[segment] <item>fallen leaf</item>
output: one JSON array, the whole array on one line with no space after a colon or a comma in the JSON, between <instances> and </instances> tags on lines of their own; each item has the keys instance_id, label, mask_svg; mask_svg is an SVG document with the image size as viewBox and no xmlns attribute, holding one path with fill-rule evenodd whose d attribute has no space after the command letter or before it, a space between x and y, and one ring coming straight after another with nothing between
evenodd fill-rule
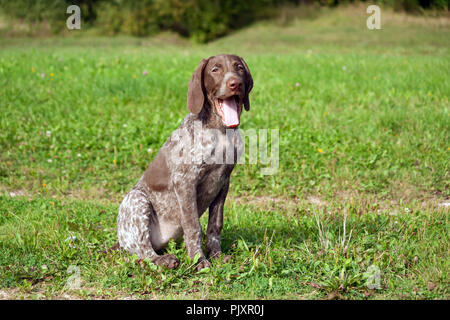
<instances>
[{"instance_id":1,"label":"fallen leaf","mask_svg":"<svg viewBox=\"0 0 450 320\"><path fill-rule=\"evenodd\" d=\"M315 288L318 289L322 288L321 287L319 284L312 282L311 281L310 285Z\"/></svg>"}]
</instances>

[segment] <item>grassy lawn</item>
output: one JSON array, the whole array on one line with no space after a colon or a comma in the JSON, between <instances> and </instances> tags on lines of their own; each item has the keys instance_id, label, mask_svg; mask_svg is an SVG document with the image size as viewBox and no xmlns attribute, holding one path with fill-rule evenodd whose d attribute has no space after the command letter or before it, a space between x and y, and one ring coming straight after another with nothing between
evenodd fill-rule
<instances>
[{"instance_id":1,"label":"grassy lawn","mask_svg":"<svg viewBox=\"0 0 450 320\"><path fill-rule=\"evenodd\" d=\"M168 33L151 38L99 38L88 31L66 37L39 39L0 39L0 298L107 298L306 299L448 299L449 248L448 243L449 166L450 24L449 18L434 19L382 12L382 30L367 30L365 7L351 7L334 10L325 9L306 19L299 10L280 20L260 23L206 45L196 45ZM252 109L242 117L241 129L279 129L279 168L275 175L263 176L260 171L267 165L238 165L234 171L224 217L223 250L232 256L231 264L215 263L212 268L198 274L187 257L183 242L171 244L168 252L176 255L181 263L177 270L164 270L121 251L105 254L101 251L117 242L115 230L116 213L122 197L133 186L166 139L187 114L186 101L187 81L202 58L223 52L243 55L251 70L255 84L251 95ZM66 284L78 274L82 280L79 289L69 289ZM200 220L206 230L207 214Z\"/></svg>"}]
</instances>

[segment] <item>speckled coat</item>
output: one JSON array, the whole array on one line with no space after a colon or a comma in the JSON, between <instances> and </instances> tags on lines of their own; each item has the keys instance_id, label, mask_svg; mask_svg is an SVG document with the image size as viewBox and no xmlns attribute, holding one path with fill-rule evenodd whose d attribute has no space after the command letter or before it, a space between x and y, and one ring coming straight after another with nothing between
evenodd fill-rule
<instances>
[{"instance_id":1,"label":"speckled coat","mask_svg":"<svg viewBox=\"0 0 450 320\"><path fill-rule=\"evenodd\" d=\"M213 108L215 96L224 96L222 79L216 75L206 76L208 65L216 64L224 65L223 76L236 73L235 78L241 79L244 84L243 88L234 91L249 110L248 96L253 84L247 65L241 58L222 54L202 61L190 81L188 95L188 108L190 112L179 127L164 144L157 155L137 183L125 197L120 205L117 223L117 231L120 247L143 258L150 258L154 263L171 268L178 266L178 261L174 255L158 255L156 251L163 249L171 239L179 239L183 234L189 257L193 259L198 253L200 257L198 269L208 266L209 262L202 250L200 217L209 207L209 219L206 233L207 237L206 249L209 257L221 255L220 236L223 224L223 209L229 186L231 173L242 151L243 146L238 128L226 128ZM245 67L245 72L237 73L229 70L238 58Z\"/></svg>"}]
</instances>

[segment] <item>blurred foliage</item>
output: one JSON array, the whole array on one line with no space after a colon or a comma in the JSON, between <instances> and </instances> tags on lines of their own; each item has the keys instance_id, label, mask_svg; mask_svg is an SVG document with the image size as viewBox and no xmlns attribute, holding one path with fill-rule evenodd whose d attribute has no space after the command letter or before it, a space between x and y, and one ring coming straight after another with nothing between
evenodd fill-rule
<instances>
[{"instance_id":1,"label":"blurred foliage","mask_svg":"<svg viewBox=\"0 0 450 320\"><path fill-rule=\"evenodd\" d=\"M83 26L96 26L105 34L127 34L139 36L146 36L161 31L169 30L174 31L197 42L206 42L227 34L245 26L257 20L273 17L279 7L297 5L335 6L357 1L351 0L199 0L138 0L134 1L116 0L109 1L101 0L43 0L39 1L29 0L0 0L0 8L7 16L20 19L31 23L44 21L48 23L52 32L57 33L63 29L67 18L66 9L69 5L75 4L80 6ZM377 0L372 3L378 3L409 12L419 12L426 9L448 10L450 0Z\"/></svg>"}]
</instances>

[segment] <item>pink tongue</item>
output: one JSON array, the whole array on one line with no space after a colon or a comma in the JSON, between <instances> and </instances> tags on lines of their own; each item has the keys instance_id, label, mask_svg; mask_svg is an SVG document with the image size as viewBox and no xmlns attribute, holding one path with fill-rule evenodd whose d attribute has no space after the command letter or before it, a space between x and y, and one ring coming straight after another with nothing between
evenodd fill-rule
<instances>
[{"instance_id":1,"label":"pink tongue","mask_svg":"<svg viewBox=\"0 0 450 320\"><path fill-rule=\"evenodd\" d=\"M234 97L231 97L223 101L223 111L225 119L224 120L226 126L230 127L234 127L238 125L239 125L239 119L238 115L236 102Z\"/></svg>"}]
</instances>

